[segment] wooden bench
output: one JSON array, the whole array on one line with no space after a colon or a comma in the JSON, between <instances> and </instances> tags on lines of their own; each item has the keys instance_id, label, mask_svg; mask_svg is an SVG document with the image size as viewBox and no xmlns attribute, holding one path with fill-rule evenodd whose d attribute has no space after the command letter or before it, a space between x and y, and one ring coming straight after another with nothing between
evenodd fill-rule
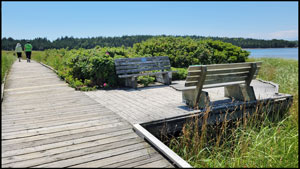
<instances>
[{"instance_id":1,"label":"wooden bench","mask_svg":"<svg viewBox=\"0 0 300 169\"><path fill-rule=\"evenodd\" d=\"M125 86L134 87L132 88L137 88L137 77L140 76L151 75L155 75L156 77L156 81L169 85L171 82L172 72L177 72L175 71L166 71L171 69L169 58L170 57L164 56L159 56L155 57L147 57L131 58L127 58L115 59L115 64L116 74L117 74L119 78L125 78ZM155 70L159 72L150 72L148 71L152 71Z\"/></svg>"},{"instance_id":2,"label":"wooden bench","mask_svg":"<svg viewBox=\"0 0 300 169\"><path fill-rule=\"evenodd\" d=\"M258 72L262 62L248 62L244 63L221 64L205 65L201 65L189 66L185 86L182 93L183 101L188 105L195 108L203 108L209 104L210 100L207 92L201 90L203 89L219 87L224 87L224 91L225 97L233 98L236 100L245 101L249 101L256 100L255 94L252 86L250 86L251 81L256 78Z\"/></svg>"}]
</instances>

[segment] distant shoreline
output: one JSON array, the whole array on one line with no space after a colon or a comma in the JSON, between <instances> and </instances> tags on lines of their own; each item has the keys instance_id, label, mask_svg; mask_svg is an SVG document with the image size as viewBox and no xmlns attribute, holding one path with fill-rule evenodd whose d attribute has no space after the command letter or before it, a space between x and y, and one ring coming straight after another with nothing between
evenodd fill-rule
<instances>
[{"instance_id":1,"label":"distant shoreline","mask_svg":"<svg viewBox=\"0 0 300 169\"><path fill-rule=\"evenodd\" d=\"M297 47L282 47L278 48L242 48L243 50L246 49L280 49L287 48L285 49L292 48L299 48Z\"/></svg>"}]
</instances>

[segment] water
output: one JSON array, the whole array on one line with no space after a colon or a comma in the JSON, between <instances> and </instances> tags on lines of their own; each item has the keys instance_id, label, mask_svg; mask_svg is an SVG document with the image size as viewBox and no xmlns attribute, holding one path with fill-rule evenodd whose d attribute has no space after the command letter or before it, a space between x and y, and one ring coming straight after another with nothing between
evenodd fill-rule
<instances>
[{"instance_id":1,"label":"water","mask_svg":"<svg viewBox=\"0 0 300 169\"><path fill-rule=\"evenodd\" d=\"M250 49L246 48L248 49L243 49L251 52L251 54L249 56L249 58L254 58L267 57L278 58L293 59L298 60L298 48L264 48L262 49L258 48Z\"/></svg>"}]
</instances>

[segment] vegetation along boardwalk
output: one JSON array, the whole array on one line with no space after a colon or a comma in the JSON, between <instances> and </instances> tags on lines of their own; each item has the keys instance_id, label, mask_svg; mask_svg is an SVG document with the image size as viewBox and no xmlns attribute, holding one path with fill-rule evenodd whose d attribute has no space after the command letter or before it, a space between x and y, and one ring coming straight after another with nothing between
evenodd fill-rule
<instances>
[{"instance_id":1,"label":"vegetation along boardwalk","mask_svg":"<svg viewBox=\"0 0 300 169\"><path fill-rule=\"evenodd\" d=\"M4 98L2 104L2 167L174 167L171 163L135 133L132 129L132 125L120 116L83 93L68 87L66 83L58 78L56 74L49 69L36 62L27 63L25 61L14 63L8 76L4 92Z\"/></svg>"}]
</instances>

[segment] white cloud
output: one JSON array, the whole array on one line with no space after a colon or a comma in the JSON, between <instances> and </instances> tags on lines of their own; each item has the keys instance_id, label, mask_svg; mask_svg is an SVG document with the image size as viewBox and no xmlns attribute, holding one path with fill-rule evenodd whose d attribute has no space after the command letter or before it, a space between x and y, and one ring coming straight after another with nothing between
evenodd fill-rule
<instances>
[{"instance_id":1,"label":"white cloud","mask_svg":"<svg viewBox=\"0 0 300 169\"><path fill-rule=\"evenodd\" d=\"M283 30L285 31L280 31L268 33L252 33L247 35L248 38L263 39L279 39L294 40L298 40L298 30Z\"/></svg>"},{"instance_id":2,"label":"white cloud","mask_svg":"<svg viewBox=\"0 0 300 169\"><path fill-rule=\"evenodd\" d=\"M286 39L297 38L298 36L298 30L289 30L285 31L281 31L270 33L269 37L270 36L272 39Z\"/></svg>"}]
</instances>

